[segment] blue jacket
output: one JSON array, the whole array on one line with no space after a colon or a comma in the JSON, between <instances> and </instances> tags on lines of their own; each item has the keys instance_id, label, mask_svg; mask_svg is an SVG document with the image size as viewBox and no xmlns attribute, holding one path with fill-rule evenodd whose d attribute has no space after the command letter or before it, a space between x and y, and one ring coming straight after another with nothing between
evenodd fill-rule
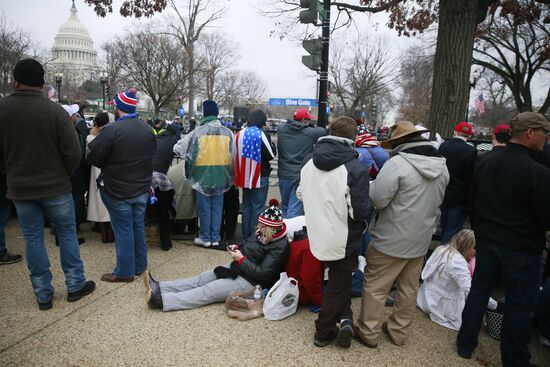
<instances>
[{"instance_id":1,"label":"blue jacket","mask_svg":"<svg viewBox=\"0 0 550 367\"><path fill-rule=\"evenodd\" d=\"M367 169L371 167L373 162L377 170L380 170L384 164L388 159L388 155L386 151L382 147L378 146L368 148L362 147L356 147L355 149L359 154L359 162L363 164Z\"/></svg>"}]
</instances>

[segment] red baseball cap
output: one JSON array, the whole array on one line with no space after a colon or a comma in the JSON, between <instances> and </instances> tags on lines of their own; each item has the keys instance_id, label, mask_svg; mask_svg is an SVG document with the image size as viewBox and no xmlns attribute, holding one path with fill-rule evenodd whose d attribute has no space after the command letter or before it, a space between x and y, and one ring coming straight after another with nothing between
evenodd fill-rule
<instances>
[{"instance_id":1,"label":"red baseball cap","mask_svg":"<svg viewBox=\"0 0 550 367\"><path fill-rule=\"evenodd\" d=\"M301 121L304 119L315 120L315 117L309 114L308 110L304 108L303 109L299 109L295 111L293 115L293 119L297 121Z\"/></svg>"},{"instance_id":2,"label":"red baseball cap","mask_svg":"<svg viewBox=\"0 0 550 367\"><path fill-rule=\"evenodd\" d=\"M495 135L501 133L501 132L510 133L510 126L507 124L500 124L496 126L493 131Z\"/></svg>"},{"instance_id":3,"label":"red baseball cap","mask_svg":"<svg viewBox=\"0 0 550 367\"><path fill-rule=\"evenodd\" d=\"M454 127L454 131L462 133L468 135L472 135L473 131L473 126L471 123L465 122L460 122Z\"/></svg>"}]
</instances>

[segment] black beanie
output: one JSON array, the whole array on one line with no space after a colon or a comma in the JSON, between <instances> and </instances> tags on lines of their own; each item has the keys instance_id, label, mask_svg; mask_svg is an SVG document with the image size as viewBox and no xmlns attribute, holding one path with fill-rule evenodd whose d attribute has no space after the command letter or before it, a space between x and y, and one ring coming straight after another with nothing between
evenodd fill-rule
<instances>
[{"instance_id":1,"label":"black beanie","mask_svg":"<svg viewBox=\"0 0 550 367\"><path fill-rule=\"evenodd\" d=\"M31 86L41 87L45 84L44 77L44 70L41 64L37 61L29 58L30 59L24 59L19 61L15 67L13 73L15 81Z\"/></svg>"},{"instance_id":2,"label":"black beanie","mask_svg":"<svg viewBox=\"0 0 550 367\"><path fill-rule=\"evenodd\" d=\"M267 120L267 116L266 115L263 111L258 109L251 112L250 113L248 117L248 126L254 126L261 127L265 125Z\"/></svg>"},{"instance_id":3,"label":"black beanie","mask_svg":"<svg viewBox=\"0 0 550 367\"><path fill-rule=\"evenodd\" d=\"M203 113L204 117L213 116L217 116L219 113L218 107L215 101L209 100L207 100L203 102Z\"/></svg>"}]
</instances>

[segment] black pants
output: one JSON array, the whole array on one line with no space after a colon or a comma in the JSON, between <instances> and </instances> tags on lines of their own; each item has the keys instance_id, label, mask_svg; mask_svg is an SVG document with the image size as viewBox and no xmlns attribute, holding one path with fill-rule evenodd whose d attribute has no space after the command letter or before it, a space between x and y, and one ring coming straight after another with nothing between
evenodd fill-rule
<instances>
[{"instance_id":1,"label":"black pants","mask_svg":"<svg viewBox=\"0 0 550 367\"><path fill-rule=\"evenodd\" d=\"M352 273L358 267L358 260L356 254L354 253L343 259L335 261L328 261L324 263L329 269L329 277L323 297L322 306L318 318L315 322L316 328L315 339L323 341L334 337L337 331L336 325L340 320L345 319L353 320L353 314L351 308Z\"/></svg>"},{"instance_id":2,"label":"black pants","mask_svg":"<svg viewBox=\"0 0 550 367\"><path fill-rule=\"evenodd\" d=\"M160 235L161 246L163 250L169 250L172 246L171 238L172 228L171 211L173 211L172 202L175 194L175 190L162 191L157 188L155 191L155 195L158 201L153 207L153 221L158 223Z\"/></svg>"},{"instance_id":3,"label":"black pants","mask_svg":"<svg viewBox=\"0 0 550 367\"><path fill-rule=\"evenodd\" d=\"M232 186L228 191L224 193L222 224L220 232L221 237L227 240L233 239L236 231L237 222L239 211L240 206L239 199L239 191L234 187L236 186Z\"/></svg>"}]
</instances>

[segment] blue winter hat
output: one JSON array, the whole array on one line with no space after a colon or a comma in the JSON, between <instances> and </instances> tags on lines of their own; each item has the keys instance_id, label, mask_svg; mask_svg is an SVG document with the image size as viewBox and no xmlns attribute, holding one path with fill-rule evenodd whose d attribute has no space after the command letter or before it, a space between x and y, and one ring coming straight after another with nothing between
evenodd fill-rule
<instances>
[{"instance_id":1,"label":"blue winter hat","mask_svg":"<svg viewBox=\"0 0 550 367\"><path fill-rule=\"evenodd\" d=\"M132 114L136 112L137 106L137 102L138 102L136 94L137 94L137 90L134 88L129 88L125 91L121 92L115 96L114 100L114 104L117 109L128 114Z\"/></svg>"},{"instance_id":2,"label":"blue winter hat","mask_svg":"<svg viewBox=\"0 0 550 367\"><path fill-rule=\"evenodd\" d=\"M217 116L219 113L218 107L215 101L211 100L207 100L203 102L203 113L204 117L213 116Z\"/></svg>"}]
</instances>

